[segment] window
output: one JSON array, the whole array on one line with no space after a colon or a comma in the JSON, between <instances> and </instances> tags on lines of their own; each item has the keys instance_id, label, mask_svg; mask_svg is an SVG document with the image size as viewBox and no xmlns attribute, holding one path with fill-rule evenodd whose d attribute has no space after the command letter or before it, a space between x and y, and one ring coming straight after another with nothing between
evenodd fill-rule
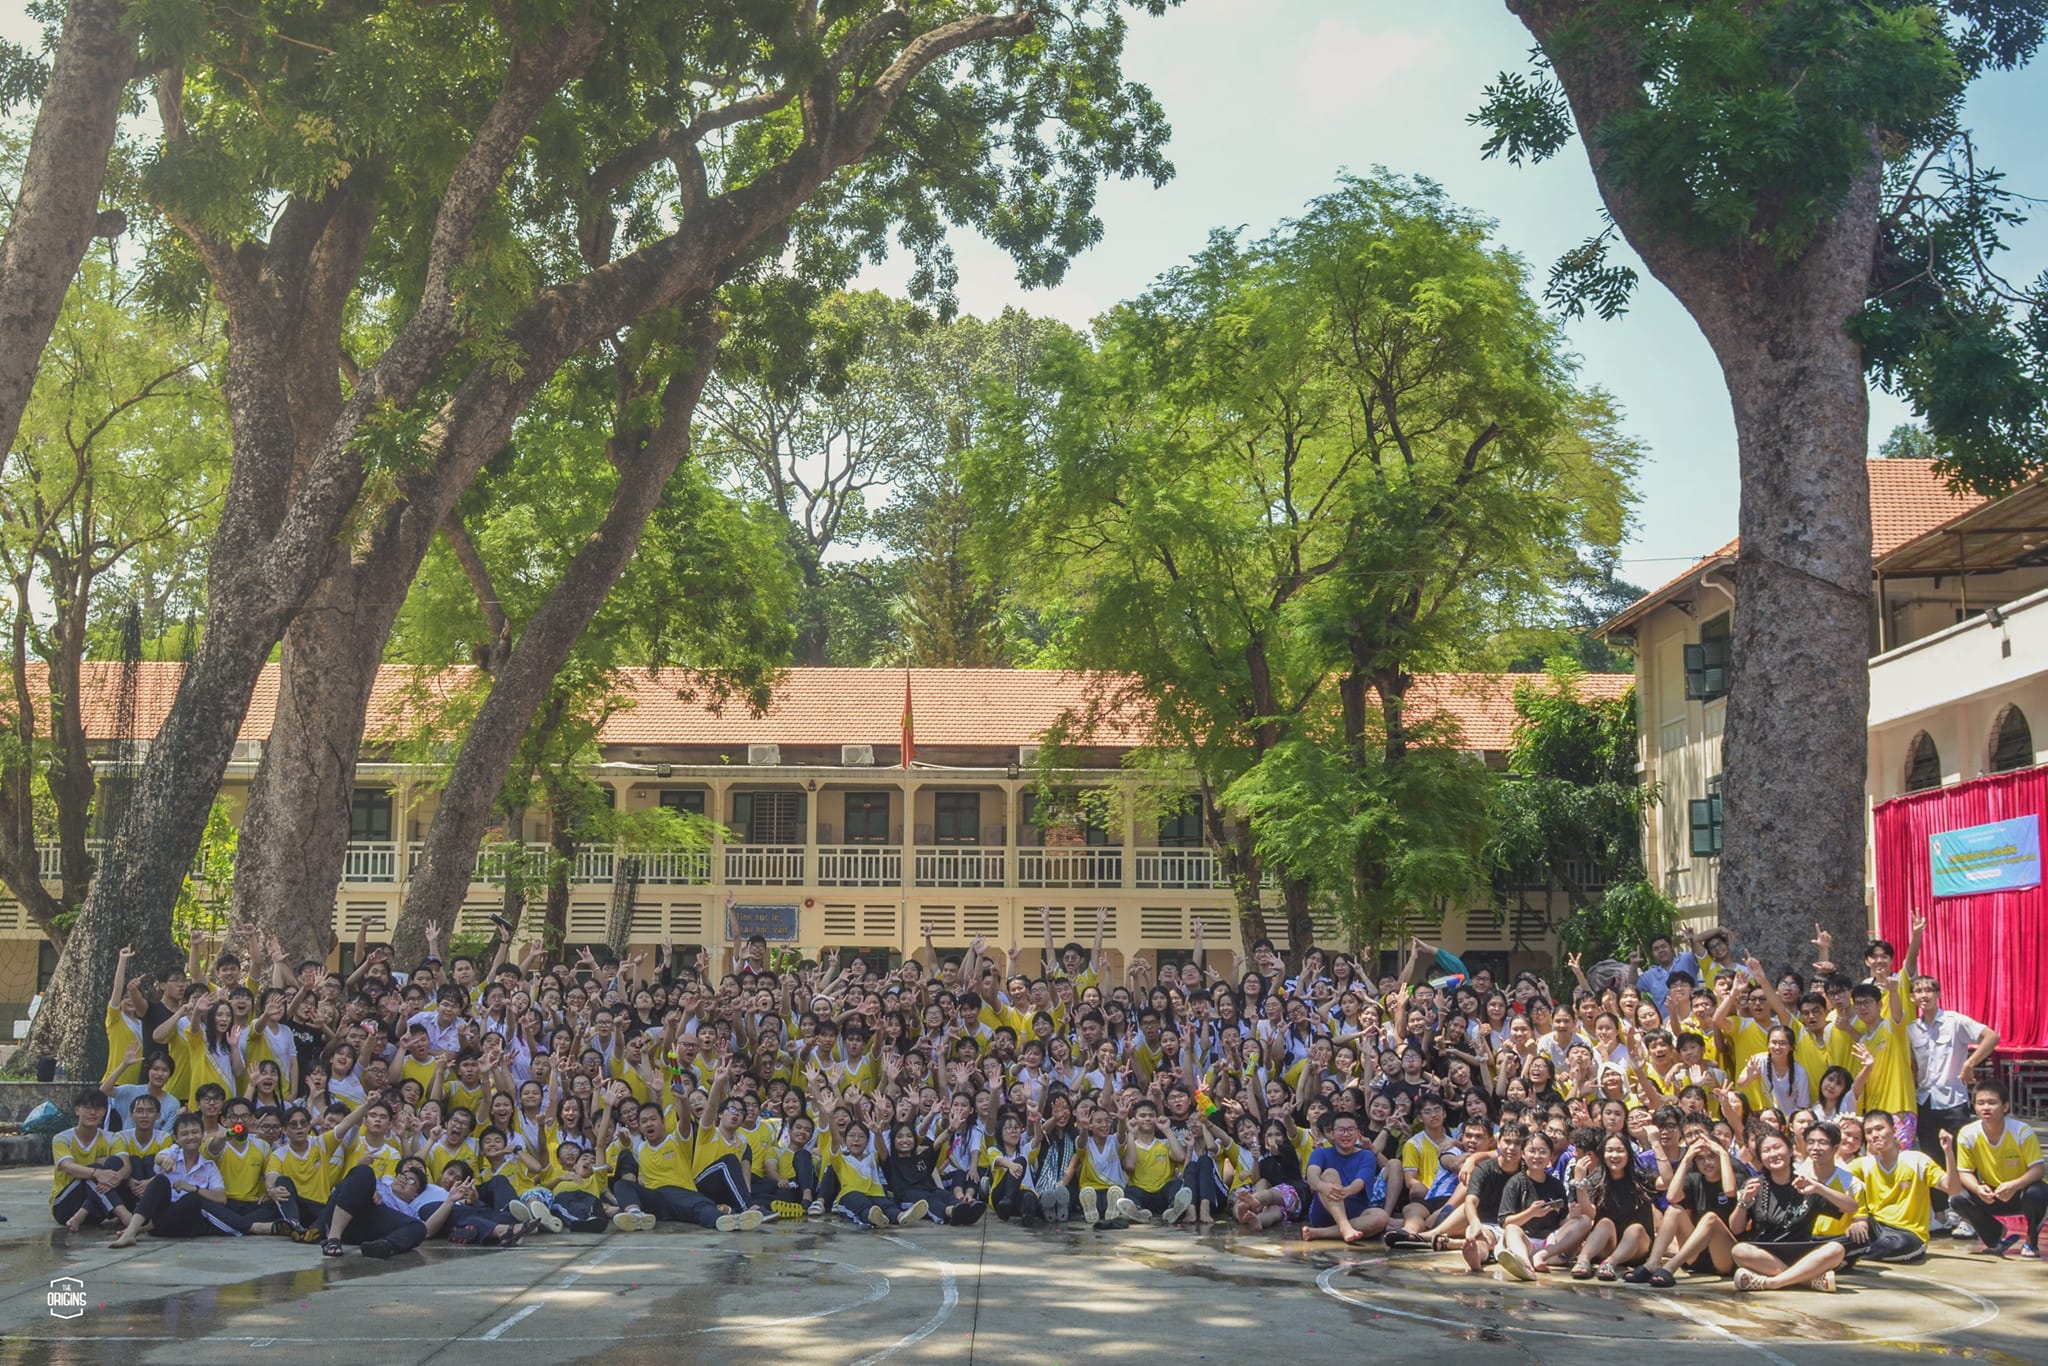
<instances>
[{"instance_id":1,"label":"window","mask_svg":"<svg viewBox=\"0 0 2048 1366\"><path fill-rule=\"evenodd\" d=\"M1717 857L1722 851L1723 820L1722 816L1721 777L1717 775L1709 781L1707 797L1689 801L1690 844L1692 856L1696 858Z\"/></svg>"},{"instance_id":2,"label":"window","mask_svg":"<svg viewBox=\"0 0 2048 1366\"><path fill-rule=\"evenodd\" d=\"M794 792L735 793L733 823L745 844L794 845L803 842L803 794Z\"/></svg>"},{"instance_id":3,"label":"window","mask_svg":"<svg viewBox=\"0 0 2048 1366\"><path fill-rule=\"evenodd\" d=\"M2035 760L2033 744L2029 725L2021 710L2015 706L2008 706L2001 713L1994 731L1989 771L1995 773L2007 772L2032 766Z\"/></svg>"},{"instance_id":4,"label":"window","mask_svg":"<svg viewBox=\"0 0 2048 1366\"><path fill-rule=\"evenodd\" d=\"M659 793L659 804L661 808L698 816L705 816L707 807L705 791L700 789L683 790L664 790Z\"/></svg>"},{"instance_id":5,"label":"window","mask_svg":"<svg viewBox=\"0 0 2048 1366\"><path fill-rule=\"evenodd\" d=\"M1025 792L1023 800L1023 821L1026 826L1037 830L1042 838L1048 828L1070 829L1078 827L1082 835L1082 843L1087 846L1106 847L1117 843L1106 826L1098 824L1090 809L1081 805L1075 793L1069 791L1061 795L1053 814L1041 813L1037 793ZM1198 823L1194 843L1198 847L1201 842Z\"/></svg>"},{"instance_id":6,"label":"window","mask_svg":"<svg viewBox=\"0 0 2048 1366\"><path fill-rule=\"evenodd\" d=\"M1916 734L1908 749L1904 791L1913 792L1939 787L1942 783L1942 764L1935 744L1925 731Z\"/></svg>"},{"instance_id":7,"label":"window","mask_svg":"<svg viewBox=\"0 0 2048 1366\"><path fill-rule=\"evenodd\" d=\"M1203 817L1202 804L1199 795L1189 795L1178 809L1160 819L1158 830L1158 846L1166 848L1201 848L1204 844Z\"/></svg>"},{"instance_id":8,"label":"window","mask_svg":"<svg viewBox=\"0 0 2048 1366\"><path fill-rule=\"evenodd\" d=\"M889 795L885 792L848 792L845 797L845 841L851 844L882 844L888 842L889 828Z\"/></svg>"},{"instance_id":9,"label":"window","mask_svg":"<svg viewBox=\"0 0 2048 1366\"><path fill-rule=\"evenodd\" d=\"M935 794L935 842L939 844L973 845L980 843L980 794L976 792L941 792Z\"/></svg>"},{"instance_id":10,"label":"window","mask_svg":"<svg viewBox=\"0 0 2048 1366\"><path fill-rule=\"evenodd\" d=\"M393 801L390 790L357 788L353 793L350 812L350 843L387 842L392 840Z\"/></svg>"},{"instance_id":11,"label":"window","mask_svg":"<svg viewBox=\"0 0 2048 1366\"><path fill-rule=\"evenodd\" d=\"M1687 700L1711 701L1727 695L1730 655L1730 616L1725 613L1701 624L1699 644L1685 646L1684 655Z\"/></svg>"}]
</instances>

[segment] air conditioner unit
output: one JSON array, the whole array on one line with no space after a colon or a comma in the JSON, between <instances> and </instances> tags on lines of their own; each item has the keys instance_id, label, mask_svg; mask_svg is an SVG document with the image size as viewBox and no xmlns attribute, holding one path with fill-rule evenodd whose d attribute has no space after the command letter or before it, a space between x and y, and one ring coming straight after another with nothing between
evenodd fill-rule
<instances>
[{"instance_id":1,"label":"air conditioner unit","mask_svg":"<svg viewBox=\"0 0 2048 1366\"><path fill-rule=\"evenodd\" d=\"M841 745L841 762L843 766L873 766L875 762L873 745Z\"/></svg>"},{"instance_id":2,"label":"air conditioner unit","mask_svg":"<svg viewBox=\"0 0 2048 1366\"><path fill-rule=\"evenodd\" d=\"M779 744L750 744L747 749L747 761L749 765L767 765L772 766L780 764Z\"/></svg>"},{"instance_id":3,"label":"air conditioner unit","mask_svg":"<svg viewBox=\"0 0 2048 1366\"><path fill-rule=\"evenodd\" d=\"M1035 744L1028 744L1018 746L1017 757L1017 763L1020 768L1029 769L1037 764L1039 756L1040 746Z\"/></svg>"},{"instance_id":4,"label":"air conditioner unit","mask_svg":"<svg viewBox=\"0 0 2048 1366\"><path fill-rule=\"evenodd\" d=\"M264 742L259 740L239 740L234 743L231 755L231 762L246 762L251 763L260 762L264 751Z\"/></svg>"}]
</instances>

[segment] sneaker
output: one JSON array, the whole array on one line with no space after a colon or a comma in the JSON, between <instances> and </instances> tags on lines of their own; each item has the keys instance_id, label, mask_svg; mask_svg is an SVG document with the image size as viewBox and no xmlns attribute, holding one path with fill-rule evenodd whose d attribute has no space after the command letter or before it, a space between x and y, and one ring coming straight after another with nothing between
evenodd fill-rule
<instances>
[{"instance_id":1,"label":"sneaker","mask_svg":"<svg viewBox=\"0 0 2048 1366\"><path fill-rule=\"evenodd\" d=\"M637 1220L631 1212L621 1211L612 1216L610 1223L610 1227L613 1232L630 1232L637 1231Z\"/></svg>"},{"instance_id":2,"label":"sneaker","mask_svg":"<svg viewBox=\"0 0 2048 1366\"><path fill-rule=\"evenodd\" d=\"M1819 1292L1826 1293L1836 1293L1838 1288L1834 1270L1830 1269L1812 1283L1814 1289Z\"/></svg>"},{"instance_id":3,"label":"sneaker","mask_svg":"<svg viewBox=\"0 0 2048 1366\"><path fill-rule=\"evenodd\" d=\"M1120 1186L1110 1186L1103 1197L1103 1208L1106 1218L1123 1218L1118 1212L1125 1200L1125 1190Z\"/></svg>"},{"instance_id":4,"label":"sneaker","mask_svg":"<svg viewBox=\"0 0 2048 1366\"><path fill-rule=\"evenodd\" d=\"M773 1222L779 1220L782 1216L772 1207L765 1211L755 1211L761 1214L761 1223Z\"/></svg>"},{"instance_id":5,"label":"sneaker","mask_svg":"<svg viewBox=\"0 0 2048 1366\"><path fill-rule=\"evenodd\" d=\"M1958 1220L1955 1226L1950 1230L1949 1235L1952 1239L1964 1240L1976 1237L1975 1229L1966 1221Z\"/></svg>"},{"instance_id":6,"label":"sneaker","mask_svg":"<svg viewBox=\"0 0 2048 1366\"><path fill-rule=\"evenodd\" d=\"M740 1231L749 1232L759 1228L766 1220L766 1215L759 1209L749 1208L739 1212L735 1217L738 1221L738 1227Z\"/></svg>"},{"instance_id":7,"label":"sneaker","mask_svg":"<svg viewBox=\"0 0 2048 1366\"><path fill-rule=\"evenodd\" d=\"M1534 1281L1536 1277L1520 1254L1503 1246L1496 1254L1496 1261L1506 1274L1517 1281L1529 1282Z\"/></svg>"},{"instance_id":8,"label":"sneaker","mask_svg":"<svg viewBox=\"0 0 2048 1366\"><path fill-rule=\"evenodd\" d=\"M657 1216L652 1213L644 1210L639 1213L639 1229L643 1232L652 1231L658 1224Z\"/></svg>"},{"instance_id":9,"label":"sneaker","mask_svg":"<svg viewBox=\"0 0 2048 1366\"><path fill-rule=\"evenodd\" d=\"M866 1214L866 1221L872 1227L878 1229L889 1227L890 1222L888 1216L877 1206L870 1206Z\"/></svg>"},{"instance_id":10,"label":"sneaker","mask_svg":"<svg viewBox=\"0 0 2048 1366\"><path fill-rule=\"evenodd\" d=\"M1168 1225L1177 1224L1194 1204L1195 1196L1190 1190L1183 1188L1175 1196L1162 1217L1162 1222Z\"/></svg>"},{"instance_id":11,"label":"sneaker","mask_svg":"<svg viewBox=\"0 0 2048 1366\"><path fill-rule=\"evenodd\" d=\"M1128 1223L1147 1223L1153 1219L1153 1215L1126 1197L1118 1202L1116 1212L1119 1219Z\"/></svg>"},{"instance_id":12,"label":"sneaker","mask_svg":"<svg viewBox=\"0 0 2048 1366\"><path fill-rule=\"evenodd\" d=\"M538 1217L535 1208L522 1199L515 1199L508 1202L507 1210L519 1224L538 1222Z\"/></svg>"},{"instance_id":13,"label":"sneaker","mask_svg":"<svg viewBox=\"0 0 2048 1366\"><path fill-rule=\"evenodd\" d=\"M771 1203L770 1210L772 1215L783 1218L798 1219L805 1217L806 1213L805 1207L796 1201L779 1200Z\"/></svg>"},{"instance_id":14,"label":"sneaker","mask_svg":"<svg viewBox=\"0 0 2048 1366\"><path fill-rule=\"evenodd\" d=\"M391 1243L382 1239L370 1239L361 1244L362 1255L368 1258L380 1260L390 1259L396 1251Z\"/></svg>"},{"instance_id":15,"label":"sneaker","mask_svg":"<svg viewBox=\"0 0 2048 1366\"><path fill-rule=\"evenodd\" d=\"M822 1217L825 1212L825 1208L822 1200L813 1200L804 1210L804 1214L809 1217Z\"/></svg>"},{"instance_id":16,"label":"sneaker","mask_svg":"<svg viewBox=\"0 0 2048 1366\"><path fill-rule=\"evenodd\" d=\"M562 1218L553 1209L543 1206L533 1209L534 1217L541 1225L553 1233L559 1234L564 1232L566 1226Z\"/></svg>"},{"instance_id":17,"label":"sneaker","mask_svg":"<svg viewBox=\"0 0 2048 1366\"><path fill-rule=\"evenodd\" d=\"M325 1241L325 1235L324 1230L317 1228L300 1228L291 1233L291 1241L302 1244L318 1244Z\"/></svg>"},{"instance_id":18,"label":"sneaker","mask_svg":"<svg viewBox=\"0 0 2048 1366\"><path fill-rule=\"evenodd\" d=\"M1734 1276L1734 1285L1736 1290L1740 1292L1753 1292L1759 1290L1763 1277L1757 1273L1746 1268L1737 1270Z\"/></svg>"},{"instance_id":19,"label":"sneaker","mask_svg":"<svg viewBox=\"0 0 2048 1366\"><path fill-rule=\"evenodd\" d=\"M2030 1244L2022 1245L2018 1255L2023 1259L2037 1260L2041 1258L2041 1254L2037 1246Z\"/></svg>"},{"instance_id":20,"label":"sneaker","mask_svg":"<svg viewBox=\"0 0 2048 1366\"><path fill-rule=\"evenodd\" d=\"M731 1233L739 1231L741 1227L739 1214L730 1213L719 1216L715 1222L715 1230L724 1233Z\"/></svg>"},{"instance_id":21,"label":"sneaker","mask_svg":"<svg viewBox=\"0 0 2048 1366\"><path fill-rule=\"evenodd\" d=\"M1100 1217L1096 1202L1087 1198L1085 1191L1082 1198L1082 1215L1085 1225L1091 1228L1096 1226Z\"/></svg>"},{"instance_id":22,"label":"sneaker","mask_svg":"<svg viewBox=\"0 0 2048 1366\"><path fill-rule=\"evenodd\" d=\"M929 1206L927 1201L921 1199L914 1202L899 1215L896 1221L898 1226L908 1226L924 1221L929 1213Z\"/></svg>"}]
</instances>

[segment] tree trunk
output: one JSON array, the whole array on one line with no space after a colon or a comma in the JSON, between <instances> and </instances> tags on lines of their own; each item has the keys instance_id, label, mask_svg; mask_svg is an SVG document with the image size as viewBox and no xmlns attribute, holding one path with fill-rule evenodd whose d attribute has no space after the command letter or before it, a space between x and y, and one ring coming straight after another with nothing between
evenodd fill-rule
<instances>
[{"instance_id":1,"label":"tree trunk","mask_svg":"<svg viewBox=\"0 0 2048 1366\"><path fill-rule=\"evenodd\" d=\"M1731 666L1723 743L1724 850L1720 876L1720 915L1742 945L1774 969L1801 964L1816 919L1842 944L1859 945L1868 935L1865 894L1868 674L1872 529L1867 464L1868 405L1862 354L1842 325L1862 301L1875 229L1875 176L1845 214L1835 252L1811 251L1799 270L1758 281L1745 292L1736 281L1699 281L1686 293L1723 292L1734 326L1704 325L1723 367L1734 410L1742 477Z\"/></svg>"},{"instance_id":2,"label":"tree trunk","mask_svg":"<svg viewBox=\"0 0 2048 1366\"><path fill-rule=\"evenodd\" d=\"M364 643L383 640L394 614L386 603L362 599L360 578L345 567L325 578L284 637L276 717L241 821L231 923L258 927L279 939L289 961L326 957L333 941L335 901L345 859L356 769L369 698L378 674L379 653Z\"/></svg>"},{"instance_id":3,"label":"tree trunk","mask_svg":"<svg viewBox=\"0 0 2048 1366\"><path fill-rule=\"evenodd\" d=\"M1283 876L1281 883L1282 900L1290 941L1290 959L1297 968L1304 961L1307 950L1314 945L1314 928L1310 914L1310 885L1305 879Z\"/></svg>"},{"instance_id":4,"label":"tree trunk","mask_svg":"<svg viewBox=\"0 0 2048 1366\"><path fill-rule=\"evenodd\" d=\"M0 451L11 449L46 346L77 268L97 229L99 193L128 85L135 73L136 42L122 26L127 5L120 0L71 0L39 107L10 221L0 248Z\"/></svg>"},{"instance_id":5,"label":"tree trunk","mask_svg":"<svg viewBox=\"0 0 2048 1366\"><path fill-rule=\"evenodd\" d=\"M463 740L426 837L421 862L408 888L394 949L402 959L433 925L450 932L467 886L475 852L513 759L556 675L630 561L669 480L690 449L690 421L714 360L718 338L717 325L705 318L693 338L695 353L667 383L661 420L640 451L622 461L619 480L604 521L577 552L557 584L523 630Z\"/></svg>"},{"instance_id":6,"label":"tree trunk","mask_svg":"<svg viewBox=\"0 0 2048 1366\"><path fill-rule=\"evenodd\" d=\"M151 744L112 845L98 869L21 1052L26 1058L54 1055L80 1075L97 1075L104 1065L106 1044L100 1018L120 946L135 948L134 971L160 971L183 962L171 935L171 913L181 882L198 849L239 725L276 631L262 613L219 609L238 604L247 594L222 593L213 599L216 606L164 723Z\"/></svg>"},{"instance_id":7,"label":"tree trunk","mask_svg":"<svg viewBox=\"0 0 2048 1366\"><path fill-rule=\"evenodd\" d=\"M1700 326L1721 365L1733 408L1741 473L1740 546L1723 751L1724 841L1720 878L1720 915L1743 946L1775 969L1804 962L1810 923L1818 921L1842 943L1859 944L1867 935L1864 865L1872 545L1867 473L1868 403L1863 357L1844 325L1865 304L1873 270L1881 197L1881 151L1873 135L1866 164L1798 257L1785 262L1742 240L1709 246L1644 203L1610 164L1602 128L1645 107L1639 54L1625 36L1571 34L1585 7L1539 0L1507 0L1547 52L1568 99L1606 208L1630 244Z\"/></svg>"}]
</instances>

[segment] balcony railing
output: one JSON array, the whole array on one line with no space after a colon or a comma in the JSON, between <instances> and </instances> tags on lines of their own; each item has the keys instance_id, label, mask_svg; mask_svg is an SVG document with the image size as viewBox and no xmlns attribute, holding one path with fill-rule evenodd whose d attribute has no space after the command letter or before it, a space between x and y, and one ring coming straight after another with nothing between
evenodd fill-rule
<instances>
[{"instance_id":1,"label":"balcony railing","mask_svg":"<svg viewBox=\"0 0 2048 1366\"><path fill-rule=\"evenodd\" d=\"M61 848L53 843L44 843L37 846L40 879L45 882L59 882L62 876ZM86 845L87 853L96 862L103 859L110 842L105 840L87 840Z\"/></svg>"},{"instance_id":2,"label":"balcony railing","mask_svg":"<svg viewBox=\"0 0 2048 1366\"><path fill-rule=\"evenodd\" d=\"M1084 847L1027 848L1019 850L1018 886L1025 887L1115 888L1122 886L1123 858L1120 848Z\"/></svg>"},{"instance_id":3,"label":"balcony railing","mask_svg":"<svg viewBox=\"0 0 2048 1366\"><path fill-rule=\"evenodd\" d=\"M899 846L871 845L820 846L817 851L817 884L827 886L899 886L902 878L902 854Z\"/></svg>"},{"instance_id":4,"label":"balcony railing","mask_svg":"<svg viewBox=\"0 0 2048 1366\"><path fill-rule=\"evenodd\" d=\"M351 884L378 883L395 883L398 879L399 851L396 841L359 842L351 841L346 848L342 881Z\"/></svg>"},{"instance_id":5,"label":"balcony railing","mask_svg":"<svg viewBox=\"0 0 2048 1366\"><path fill-rule=\"evenodd\" d=\"M1209 889L1227 886L1214 851L1204 848L1174 847L1170 848L1141 848L1134 851L1135 885L1140 888Z\"/></svg>"},{"instance_id":6,"label":"balcony railing","mask_svg":"<svg viewBox=\"0 0 2048 1366\"><path fill-rule=\"evenodd\" d=\"M644 884L701 885L711 882L710 853L706 850L671 850L630 855L638 860L637 880ZM608 885L616 879L620 854L611 843L579 846L571 871L571 882L580 885Z\"/></svg>"},{"instance_id":7,"label":"balcony railing","mask_svg":"<svg viewBox=\"0 0 2048 1366\"><path fill-rule=\"evenodd\" d=\"M725 882L734 885L800 885L804 884L805 846L728 845L725 851Z\"/></svg>"},{"instance_id":8,"label":"balcony railing","mask_svg":"<svg viewBox=\"0 0 2048 1366\"><path fill-rule=\"evenodd\" d=\"M930 846L915 848L915 883L919 886L972 887L1000 887L1005 885L1005 849L998 847L972 846Z\"/></svg>"}]
</instances>

